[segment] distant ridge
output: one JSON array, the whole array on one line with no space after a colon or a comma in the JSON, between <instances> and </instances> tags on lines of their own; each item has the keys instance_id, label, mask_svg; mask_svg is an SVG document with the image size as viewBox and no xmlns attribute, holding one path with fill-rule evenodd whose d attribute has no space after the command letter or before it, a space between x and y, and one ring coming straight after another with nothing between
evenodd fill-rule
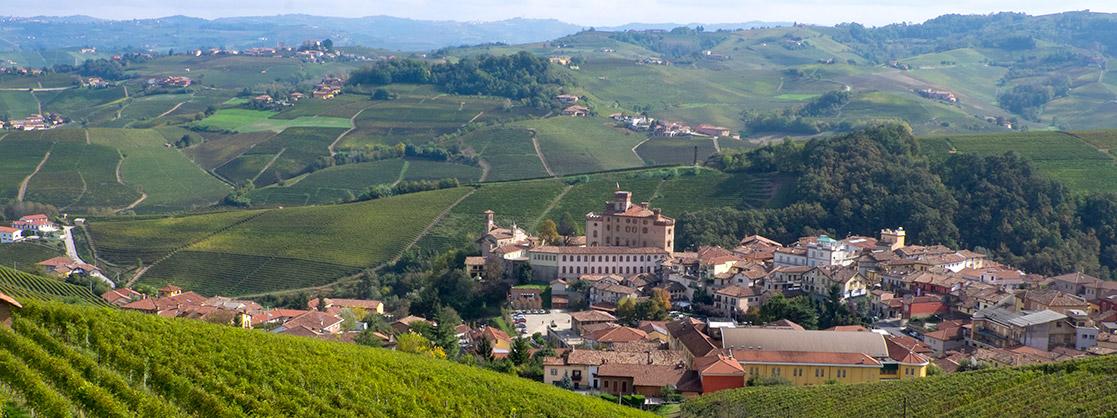
<instances>
[{"instance_id":1,"label":"distant ridge","mask_svg":"<svg viewBox=\"0 0 1117 418\"><path fill-rule=\"evenodd\" d=\"M299 14L252 16L206 19L179 15L145 19L111 20L80 15L62 16L0 17L10 43L0 43L0 50L32 50L89 47L110 49L133 48L160 50L208 47L245 48L257 46L297 45L306 40L331 38L338 46L355 46L404 51L429 51L445 47L491 43L520 44L545 41L576 33L590 26L572 24L553 19L516 18L496 21L478 22L420 20L388 16L334 17ZM790 26L790 22L755 22L711 24L635 23L599 30L629 30L670 29L681 26L703 26L706 30L741 29L769 26Z\"/></svg>"}]
</instances>

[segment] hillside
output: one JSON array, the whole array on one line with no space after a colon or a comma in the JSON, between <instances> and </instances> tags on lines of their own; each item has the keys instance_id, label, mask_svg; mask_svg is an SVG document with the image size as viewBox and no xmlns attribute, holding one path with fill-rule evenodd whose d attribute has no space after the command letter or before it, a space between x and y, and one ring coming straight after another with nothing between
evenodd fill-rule
<instances>
[{"instance_id":1,"label":"hillside","mask_svg":"<svg viewBox=\"0 0 1117 418\"><path fill-rule=\"evenodd\" d=\"M0 265L0 292L24 301L29 300L60 300L69 303L77 303L101 306L108 306L105 301L85 288L66 283L58 279L50 278L27 273L6 267Z\"/></svg>"},{"instance_id":2,"label":"hillside","mask_svg":"<svg viewBox=\"0 0 1117 418\"><path fill-rule=\"evenodd\" d=\"M800 387L759 387L722 391L689 401L682 406L681 417L719 417L732 410L734 416L765 417L805 416L818 417L906 416L925 417L955 416L960 417L1047 416L1111 416L1117 412L1117 387L1111 384L1117 376L1117 356L1107 356L1038 366L977 371L930 377L922 379L867 384Z\"/></svg>"},{"instance_id":3,"label":"hillside","mask_svg":"<svg viewBox=\"0 0 1117 418\"><path fill-rule=\"evenodd\" d=\"M391 351L209 324L193 320L173 320L106 309L84 308L53 303L29 302L16 315L13 328L0 327L0 398L41 416L208 416L566 416L603 417L640 416L638 411L538 383L454 363Z\"/></svg>"}]
</instances>

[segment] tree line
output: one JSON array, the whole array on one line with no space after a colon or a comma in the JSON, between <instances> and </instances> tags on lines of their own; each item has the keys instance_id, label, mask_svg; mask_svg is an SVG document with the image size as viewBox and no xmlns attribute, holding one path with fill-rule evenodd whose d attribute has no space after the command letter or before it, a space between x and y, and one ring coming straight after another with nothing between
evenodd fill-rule
<instances>
[{"instance_id":1,"label":"tree line","mask_svg":"<svg viewBox=\"0 0 1117 418\"><path fill-rule=\"evenodd\" d=\"M511 55L484 55L464 57L456 62L434 63L410 59L386 61L351 72L348 83L352 85L382 86L394 83L432 84L449 93L465 95L484 95L505 97L522 101L539 109L553 106L553 97L559 93L562 86L572 84L572 78L558 70L544 58L522 51Z\"/></svg>"}]
</instances>

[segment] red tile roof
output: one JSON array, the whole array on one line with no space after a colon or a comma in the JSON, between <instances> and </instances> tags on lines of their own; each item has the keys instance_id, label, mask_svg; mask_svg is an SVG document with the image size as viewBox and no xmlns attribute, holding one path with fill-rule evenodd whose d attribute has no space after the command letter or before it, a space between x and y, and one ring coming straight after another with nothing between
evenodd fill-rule
<instances>
[{"instance_id":1,"label":"red tile roof","mask_svg":"<svg viewBox=\"0 0 1117 418\"><path fill-rule=\"evenodd\" d=\"M704 376L743 376L745 370L736 359L719 353L718 354L695 358L693 362L692 368Z\"/></svg>"}]
</instances>

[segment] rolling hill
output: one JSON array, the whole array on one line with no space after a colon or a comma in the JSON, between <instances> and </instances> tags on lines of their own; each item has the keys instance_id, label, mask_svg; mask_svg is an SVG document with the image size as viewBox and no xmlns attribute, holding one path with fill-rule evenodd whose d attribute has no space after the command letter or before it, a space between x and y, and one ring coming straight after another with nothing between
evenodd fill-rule
<instances>
[{"instance_id":1,"label":"rolling hill","mask_svg":"<svg viewBox=\"0 0 1117 418\"><path fill-rule=\"evenodd\" d=\"M0 396L10 407L40 416L154 416L177 417L304 416L564 416L603 417L642 416L639 411L528 380L445 361L392 351L235 328L191 320L178 320L100 308L87 308L32 300L16 313L12 328L0 327Z\"/></svg>"}]
</instances>

